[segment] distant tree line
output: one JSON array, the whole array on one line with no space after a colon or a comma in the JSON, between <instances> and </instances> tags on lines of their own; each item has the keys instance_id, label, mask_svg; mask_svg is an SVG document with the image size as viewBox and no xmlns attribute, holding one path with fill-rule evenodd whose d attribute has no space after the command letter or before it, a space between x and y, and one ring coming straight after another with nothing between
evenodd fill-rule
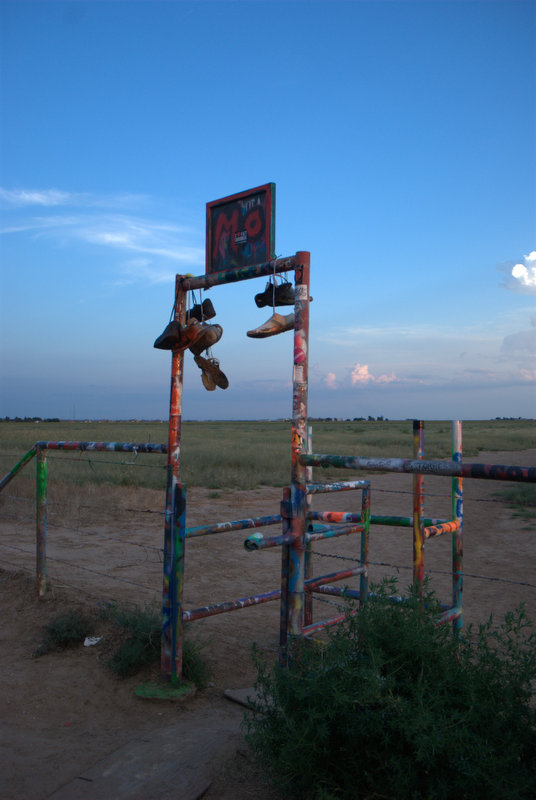
<instances>
[{"instance_id":1,"label":"distant tree line","mask_svg":"<svg viewBox=\"0 0 536 800\"><path fill-rule=\"evenodd\" d=\"M321 417L311 418L311 421L324 422L322 421L336 422L340 421L351 422L370 421L368 422L379 421L389 421L388 418L382 415L375 417L370 415L367 417L341 418L327 417Z\"/></svg>"},{"instance_id":2,"label":"distant tree line","mask_svg":"<svg viewBox=\"0 0 536 800\"><path fill-rule=\"evenodd\" d=\"M37 416L33 417L26 417L22 418L17 416L13 418L7 416L1 421L12 422L26 422L24 423L33 422L60 422L60 418L42 418Z\"/></svg>"}]
</instances>

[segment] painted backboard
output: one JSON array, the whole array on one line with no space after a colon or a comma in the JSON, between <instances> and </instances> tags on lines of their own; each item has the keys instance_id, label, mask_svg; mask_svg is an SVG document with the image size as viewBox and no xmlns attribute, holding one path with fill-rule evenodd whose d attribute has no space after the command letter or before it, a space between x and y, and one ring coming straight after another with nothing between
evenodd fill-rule
<instances>
[{"instance_id":1,"label":"painted backboard","mask_svg":"<svg viewBox=\"0 0 536 800\"><path fill-rule=\"evenodd\" d=\"M275 258L275 183L269 183L262 186L235 194L207 204L206 259L206 274L218 272L267 262Z\"/></svg>"}]
</instances>

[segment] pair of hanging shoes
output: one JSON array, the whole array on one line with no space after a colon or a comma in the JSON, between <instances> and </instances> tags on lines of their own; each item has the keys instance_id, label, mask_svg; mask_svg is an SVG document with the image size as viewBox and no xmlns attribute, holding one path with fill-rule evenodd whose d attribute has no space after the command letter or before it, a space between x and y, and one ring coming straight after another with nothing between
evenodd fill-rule
<instances>
[{"instance_id":1,"label":"pair of hanging shoes","mask_svg":"<svg viewBox=\"0 0 536 800\"><path fill-rule=\"evenodd\" d=\"M220 339L223 333L222 327L217 324L211 324L201 323L196 317L191 317L183 328L178 321L170 321L163 333L154 341L154 348L179 352L189 348L194 355L198 355L202 352L210 347Z\"/></svg>"},{"instance_id":2,"label":"pair of hanging shoes","mask_svg":"<svg viewBox=\"0 0 536 800\"><path fill-rule=\"evenodd\" d=\"M289 281L278 285L269 281L266 285L264 292L255 295L255 303L259 308L267 306L281 306L294 305L295 301L295 290Z\"/></svg>"},{"instance_id":3,"label":"pair of hanging shoes","mask_svg":"<svg viewBox=\"0 0 536 800\"><path fill-rule=\"evenodd\" d=\"M210 299L206 298L201 304L197 303L191 309L187 311L186 316L187 322L190 318L194 318L201 322L211 319L216 316L216 312Z\"/></svg>"},{"instance_id":4,"label":"pair of hanging shoes","mask_svg":"<svg viewBox=\"0 0 536 800\"><path fill-rule=\"evenodd\" d=\"M201 370L201 376L204 387L209 391L214 391L218 387L222 389L227 389L229 385L229 381L219 367L219 361L213 358L207 359L199 355L195 355L194 361Z\"/></svg>"}]
</instances>

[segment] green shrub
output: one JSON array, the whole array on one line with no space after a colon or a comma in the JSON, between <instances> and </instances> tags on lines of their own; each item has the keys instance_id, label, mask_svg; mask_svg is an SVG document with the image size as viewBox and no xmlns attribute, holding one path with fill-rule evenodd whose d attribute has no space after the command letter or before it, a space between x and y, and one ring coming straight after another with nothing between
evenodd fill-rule
<instances>
[{"instance_id":1,"label":"green shrub","mask_svg":"<svg viewBox=\"0 0 536 800\"><path fill-rule=\"evenodd\" d=\"M407 603L392 604L387 596L394 593L393 581L378 588L378 597L338 628L321 651L304 639L296 639L289 650L287 667L269 667L256 651L258 699L246 716L247 739L261 765L267 769L277 789L286 797L322 800L339 798L396 800L470 798L527 800L536 796L536 710L531 702L531 681L536 675L536 638L522 608L506 616L504 624L496 630L491 620L476 631L469 630L464 640L453 639L449 626L436 624L439 603L426 589L424 600L411 589Z\"/></svg>"},{"instance_id":2,"label":"green shrub","mask_svg":"<svg viewBox=\"0 0 536 800\"><path fill-rule=\"evenodd\" d=\"M92 621L78 611L70 610L57 616L48 623L45 628L43 640L41 644L34 653L35 656L43 655L52 651L66 648L82 642L88 634L92 633L93 625Z\"/></svg>"},{"instance_id":3,"label":"green shrub","mask_svg":"<svg viewBox=\"0 0 536 800\"><path fill-rule=\"evenodd\" d=\"M111 605L106 614L123 631L123 639L107 661L108 668L118 677L125 678L135 674L145 667L158 662L161 654L161 628L162 622L160 610L156 605L135 606ZM205 689L210 677L209 669L201 656L201 644L189 638L183 638L183 678L195 684L198 689Z\"/></svg>"}]
</instances>

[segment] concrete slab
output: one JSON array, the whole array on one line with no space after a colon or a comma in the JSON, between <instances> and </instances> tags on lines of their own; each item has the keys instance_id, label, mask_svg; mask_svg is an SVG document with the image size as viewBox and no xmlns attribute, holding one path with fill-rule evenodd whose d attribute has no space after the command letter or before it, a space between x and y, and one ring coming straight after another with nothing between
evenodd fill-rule
<instances>
[{"instance_id":1,"label":"concrete slab","mask_svg":"<svg viewBox=\"0 0 536 800\"><path fill-rule=\"evenodd\" d=\"M172 798L176 800L199 800L210 786L217 767L227 758L232 757L242 739L240 728L243 716L237 705L235 714L232 705L221 700L226 709L214 707L199 715L191 716L187 713L177 723L135 738L92 766L47 797L47 800L160 800Z\"/></svg>"}]
</instances>

